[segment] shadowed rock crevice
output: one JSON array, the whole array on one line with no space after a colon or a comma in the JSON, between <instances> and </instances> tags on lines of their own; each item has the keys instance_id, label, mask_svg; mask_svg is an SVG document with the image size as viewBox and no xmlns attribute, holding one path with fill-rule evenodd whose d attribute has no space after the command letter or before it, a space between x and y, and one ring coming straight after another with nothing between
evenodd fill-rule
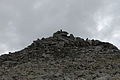
<instances>
[{"instance_id":1,"label":"shadowed rock crevice","mask_svg":"<svg viewBox=\"0 0 120 80\"><path fill-rule=\"evenodd\" d=\"M120 77L120 52L118 48L112 44L107 42L102 42L98 40L93 40L95 39L90 40L87 38L86 40L81 38L82 37L76 37L72 34L68 34L70 33L61 30L54 33L53 32L53 36L46 38L38 39L34 41L33 42L33 43L24 49L23 50L12 53L7 54L0 56L0 80L102 80L102 79L107 80L109 79L114 80L118 80L120 79L119 75Z\"/></svg>"}]
</instances>

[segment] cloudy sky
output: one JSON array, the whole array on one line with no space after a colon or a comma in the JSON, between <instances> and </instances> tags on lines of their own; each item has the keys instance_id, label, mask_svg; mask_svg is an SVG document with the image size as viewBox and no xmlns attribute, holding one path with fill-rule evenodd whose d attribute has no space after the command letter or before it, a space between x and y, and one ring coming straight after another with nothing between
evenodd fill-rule
<instances>
[{"instance_id":1,"label":"cloudy sky","mask_svg":"<svg viewBox=\"0 0 120 80\"><path fill-rule=\"evenodd\" d=\"M119 45L120 39L120 0L0 0L0 53L5 53L11 51L19 50L27 46L32 43L32 41L37 39L38 38L47 37L52 35L52 33L60 29L62 29L74 34L75 36L79 36L83 38L87 38L93 39L91 38L98 39L104 41L108 41L114 44L118 47L120 48L120 43Z\"/></svg>"}]
</instances>

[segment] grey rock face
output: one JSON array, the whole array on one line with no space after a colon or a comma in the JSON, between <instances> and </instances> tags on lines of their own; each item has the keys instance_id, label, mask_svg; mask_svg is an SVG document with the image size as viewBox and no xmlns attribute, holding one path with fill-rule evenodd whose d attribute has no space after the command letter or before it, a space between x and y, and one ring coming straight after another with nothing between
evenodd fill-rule
<instances>
[{"instance_id":1,"label":"grey rock face","mask_svg":"<svg viewBox=\"0 0 120 80\"><path fill-rule=\"evenodd\" d=\"M120 52L118 48L111 44L106 42L102 42L98 40L91 40L87 39L85 40L79 37L74 37L72 34L68 35L69 34L65 31L60 30L60 31L55 32L52 37L44 38L33 41L33 43L24 49L23 50L12 53L11 52L8 54L0 56L0 80L120 80Z\"/></svg>"}]
</instances>

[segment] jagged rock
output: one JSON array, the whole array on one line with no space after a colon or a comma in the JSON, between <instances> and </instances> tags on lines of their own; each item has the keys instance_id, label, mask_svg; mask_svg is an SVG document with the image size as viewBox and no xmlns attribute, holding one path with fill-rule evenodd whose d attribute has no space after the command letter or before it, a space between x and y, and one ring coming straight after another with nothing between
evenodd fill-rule
<instances>
[{"instance_id":1,"label":"jagged rock","mask_svg":"<svg viewBox=\"0 0 120 80\"><path fill-rule=\"evenodd\" d=\"M24 49L20 51L15 52L0 56L0 80L104 80L112 78L114 80L120 80L119 75L120 77L120 53L119 49L115 46L107 42L102 42L98 40L89 40L88 38L85 40L79 37L74 37L73 34L70 34L70 36L68 36L68 32L60 30L54 33L53 36L46 38L38 39L34 41L33 42L33 43ZM113 77L111 77L103 75L103 74L107 74L111 76Z\"/></svg>"},{"instance_id":2,"label":"jagged rock","mask_svg":"<svg viewBox=\"0 0 120 80\"><path fill-rule=\"evenodd\" d=\"M53 37L63 37L61 36L67 37L68 33L68 32L60 30L61 31L57 31L57 32L53 34Z\"/></svg>"},{"instance_id":3,"label":"jagged rock","mask_svg":"<svg viewBox=\"0 0 120 80\"><path fill-rule=\"evenodd\" d=\"M65 42L59 42L55 45L60 48L61 48L65 46Z\"/></svg>"},{"instance_id":4,"label":"jagged rock","mask_svg":"<svg viewBox=\"0 0 120 80\"><path fill-rule=\"evenodd\" d=\"M95 51L99 51L102 50L103 47L101 46L96 46L95 49Z\"/></svg>"},{"instance_id":5,"label":"jagged rock","mask_svg":"<svg viewBox=\"0 0 120 80\"><path fill-rule=\"evenodd\" d=\"M72 33L71 35L70 33L70 39L74 40L75 38Z\"/></svg>"}]
</instances>

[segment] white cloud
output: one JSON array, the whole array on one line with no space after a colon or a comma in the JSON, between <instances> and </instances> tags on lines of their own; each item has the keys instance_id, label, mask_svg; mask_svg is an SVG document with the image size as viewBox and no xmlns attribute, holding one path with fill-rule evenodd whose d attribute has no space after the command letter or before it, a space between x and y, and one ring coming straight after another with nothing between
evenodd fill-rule
<instances>
[{"instance_id":1,"label":"white cloud","mask_svg":"<svg viewBox=\"0 0 120 80\"><path fill-rule=\"evenodd\" d=\"M112 35L113 39L114 39L118 40L119 39L120 35L120 31L118 30L114 30L112 33ZM118 38L118 39L117 39L117 38Z\"/></svg>"},{"instance_id":2,"label":"white cloud","mask_svg":"<svg viewBox=\"0 0 120 80\"><path fill-rule=\"evenodd\" d=\"M98 31L101 31L105 29L109 29L109 27L111 27L114 17L113 10L114 12L114 8L117 6L113 3L114 4L108 3L104 4L101 8L100 6L100 10L99 8L97 12L95 12L95 16L94 16L96 24L96 27Z\"/></svg>"},{"instance_id":3,"label":"white cloud","mask_svg":"<svg viewBox=\"0 0 120 80\"><path fill-rule=\"evenodd\" d=\"M101 31L106 28L109 28L111 25L113 18L112 16L107 16L107 15L103 17L102 16L98 16L98 20L96 20L97 26L97 30L100 31Z\"/></svg>"},{"instance_id":4,"label":"white cloud","mask_svg":"<svg viewBox=\"0 0 120 80\"><path fill-rule=\"evenodd\" d=\"M4 53L9 51L9 49L8 45L1 43L0 44L0 51L1 49L0 53Z\"/></svg>"}]
</instances>

